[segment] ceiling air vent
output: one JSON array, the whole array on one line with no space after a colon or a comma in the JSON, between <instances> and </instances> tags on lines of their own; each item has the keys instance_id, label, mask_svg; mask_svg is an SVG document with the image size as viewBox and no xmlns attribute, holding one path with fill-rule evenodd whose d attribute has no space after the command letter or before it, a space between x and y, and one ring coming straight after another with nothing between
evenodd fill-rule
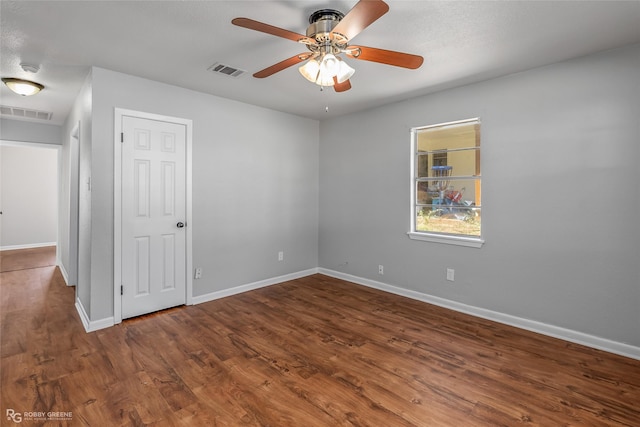
<instances>
[{"instance_id":1,"label":"ceiling air vent","mask_svg":"<svg viewBox=\"0 0 640 427\"><path fill-rule=\"evenodd\" d=\"M220 63L216 63L212 65L206 70L219 74L221 74L233 77L239 77L247 71L243 70Z\"/></svg>"},{"instance_id":2,"label":"ceiling air vent","mask_svg":"<svg viewBox=\"0 0 640 427\"><path fill-rule=\"evenodd\" d=\"M35 110L16 107L4 106L0 106L0 112L2 116L9 116L17 118L30 119L46 120L47 121L51 120L53 113L51 112L39 111Z\"/></svg>"}]
</instances>

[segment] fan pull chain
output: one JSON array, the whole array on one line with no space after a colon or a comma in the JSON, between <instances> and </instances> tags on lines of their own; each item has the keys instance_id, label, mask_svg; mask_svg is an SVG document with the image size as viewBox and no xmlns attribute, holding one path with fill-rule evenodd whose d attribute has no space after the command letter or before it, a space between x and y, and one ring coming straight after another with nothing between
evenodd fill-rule
<instances>
[{"instance_id":1,"label":"fan pull chain","mask_svg":"<svg viewBox=\"0 0 640 427\"><path fill-rule=\"evenodd\" d=\"M329 111L329 107L327 103L325 106L325 113L328 113ZM324 92L324 86L320 86L320 91L323 92Z\"/></svg>"}]
</instances>

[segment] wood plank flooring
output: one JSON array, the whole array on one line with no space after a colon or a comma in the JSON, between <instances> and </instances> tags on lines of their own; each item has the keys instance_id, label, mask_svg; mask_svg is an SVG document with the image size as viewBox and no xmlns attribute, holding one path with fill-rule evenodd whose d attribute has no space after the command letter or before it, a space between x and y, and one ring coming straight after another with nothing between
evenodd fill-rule
<instances>
[{"instance_id":1,"label":"wood plank flooring","mask_svg":"<svg viewBox=\"0 0 640 427\"><path fill-rule=\"evenodd\" d=\"M70 419L55 421L23 421L20 425L117 426L509 426L639 426L640 415L640 362L443 309L320 275L316 275L195 306L181 307L125 321L115 327L86 334L74 309L74 289L65 286L59 271L54 266L1 273L1 425L16 425L4 417L7 408L19 412L72 412Z\"/></svg>"},{"instance_id":2,"label":"wood plank flooring","mask_svg":"<svg viewBox=\"0 0 640 427\"><path fill-rule=\"evenodd\" d=\"M56 266L56 246L47 246L38 248L0 251L0 272L4 272L50 266Z\"/></svg>"}]
</instances>

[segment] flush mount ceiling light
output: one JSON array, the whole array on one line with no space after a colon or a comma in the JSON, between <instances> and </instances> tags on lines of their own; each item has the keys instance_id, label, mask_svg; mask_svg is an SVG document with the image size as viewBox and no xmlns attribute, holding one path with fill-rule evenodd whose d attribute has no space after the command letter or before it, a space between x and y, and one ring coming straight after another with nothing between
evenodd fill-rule
<instances>
[{"instance_id":1,"label":"flush mount ceiling light","mask_svg":"<svg viewBox=\"0 0 640 427\"><path fill-rule=\"evenodd\" d=\"M424 61L421 56L370 47L349 45L350 40L389 11L389 7L383 0L360 0L346 15L334 9L324 9L314 12L309 18L309 25L304 35L247 18L236 18L231 21L234 25L288 39L305 45L310 52L299 54L268 67L254 74L255 78L264 78L304 61L308 61L299 68L300 73L308 80L321 86L333 86L338 93L351 89L350 79L355 70L339 57L342 53L352 59L369 61L411 69L418 69Z\"/></svg>"},{"instance_id":2,"label":"flush mount ceiling light","mask_svg":"<svg viewBox=\"0 0 640 427\"><path fill-rule=\"evenodd\" d=\"M18 94L24 96L28 96L36 94L42 90L44 86L38 83L32 81L16 78L2 78L2 80L9 89Z\"/></svg>"}]
</instances>

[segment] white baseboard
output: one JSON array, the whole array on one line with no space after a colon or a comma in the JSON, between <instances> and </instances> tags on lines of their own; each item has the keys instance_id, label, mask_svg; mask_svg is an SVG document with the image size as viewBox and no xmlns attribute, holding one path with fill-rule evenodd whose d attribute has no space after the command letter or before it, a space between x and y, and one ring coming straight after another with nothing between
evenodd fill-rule
<instances>
[{"instance_id":1,"label":"white baseboard","mask_svg":"<svg viewBox=\"0 0 640 427\"><path fill-rule=\"evenodd\" d=\"M84 308L79 298L76 298L75 306L83 325L85 330L87 333L92 332L110 327L115 325L113 317L102 319L95 321L91 321Z\"/></svg>"},{"instance_id":2,"label":"white baseboard","mask_svg":"<svg viewBox=\"0 0 640 427\"><path fill-rule=\"evenodd\" d=\"M62 275L65 282L66 286L73 286L69 283L68 274L64 266L62 263L58 262L58 264L57 265Z\"/></svg>"},{"instance_id":3,"label":"white baseboard","mask_svg":"<svg viewBox=\"0 0 640 427\"><path fill-rule=\"evenodd\" d=\"M318 273L318 269L316 268L309 269L285 275L263 280L243 285L228 289L213 292L191 298L194 305L207 302L257 289L288 281L304 277Z\"/></svg>"},{"instance_id":4,"label":"white baseboard","mask_svg":"<svg viewBox=\"0 0 640 427\"><path fill-rule=\"evenodd\" d=\"M314 268L288 274L198 296L192 298L192 304L199 304L238 294L319 273L372 288L413 299L474 316L575 343L627 357L640 360L640 347L603 338L577 331L486 309L398 287L385 283L323 268ZM78 298L75 305L86 331L91 332L114 326L114 317L94 321L90 320Z\"/></svg>"},{"instance_id":5,"label":"white baseboard","mask_svg":"<svg viewBox=\"0 0 640 427\"><path fill-rule=\"evenodd\" d=\"M4 246L0 247L0 251L10 250L29 249L36 248L53 246L57 246L57 242L49 242L45 243L39 243L20 245Z\"/></svg>"},{"instance_id":6,"label":"white baseboard","mask_svg":"<svg viewBox=\"0 0 640 427\"><path fill-rule=\"evenodd\" d=\"M627 344L544 323L498 312L468 305L450 300L398 287L384 283L323 268L319 268L318 273L337 278L372 288L417 300L474 316L527 330L571 342L631 358L640 360L640 347Z\"/></svg>"}]
</instances>

